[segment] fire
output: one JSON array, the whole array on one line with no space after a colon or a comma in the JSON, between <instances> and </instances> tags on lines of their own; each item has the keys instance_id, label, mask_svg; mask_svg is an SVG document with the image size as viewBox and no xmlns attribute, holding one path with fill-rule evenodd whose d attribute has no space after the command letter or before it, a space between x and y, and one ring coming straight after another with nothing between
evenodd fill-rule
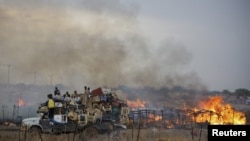
<instances>
[{"instance_id":1,"label":"fire","mask_svg":"<svg viewBox=\"0 0 250 141\"><path fill-rule=\"evenodd\" d=\"M164 124L165 127L171 129L169 128L174 128L174 124L169 120L165 120L163 124Z\"/></svg>"},{"instance_id":2,"label":"fire","mask_svg":"<svg viewBox=\"0 0 250 141\"><path fill-rule=\"evenodd\" d=\"M208 122L211 124L221 124L219 125L225 124L229 124L242 125L246 124L246 117L244 113L237 111L233 108L230 104L224 103L223 98L220 96L214 96L205 101L201 101L199 104L201 110L199 111L196 109L194 109L195 113L194 114L194 120L197 122Z\"/></svg>"},{"instance_id":3,"label":"fire","mask_svg":"<svg viewBox=\"0 0 250 141\"><path fill-rule=\"evenodd\" d=\"M24 102L23 99L19 98L18 99L18 106L21 107L19 106L24 106Z\"/></svg>"},{"instance_id":4,"label":"fire","mask_svg":"<svg viewBox=\"0 0 250 141\"><path fill-rule=\"evenodd\" d=\"M155 115L151 113L148 115L149 119L152 119L154 121L158 121L162 120L162 116L158 115Z\"/></svg>"},{"instance_id":5,"label":"fire","mask_svg":"<svg viewBox=\"0 0 250 141\"><path fill-rule=\"evenodd\" d=\"M132 101L128 100L127 101L128 108L129 107L133 109L140 108L144 108L146 103L145 101L141 100L138 98L137 97L136 101Z\"/></svg>"}]
</instances>

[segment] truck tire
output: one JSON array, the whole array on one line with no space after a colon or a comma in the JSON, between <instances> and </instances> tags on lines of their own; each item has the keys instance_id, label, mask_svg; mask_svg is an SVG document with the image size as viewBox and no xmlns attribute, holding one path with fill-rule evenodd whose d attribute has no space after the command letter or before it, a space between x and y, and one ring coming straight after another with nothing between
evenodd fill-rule
<instances>
[{"instance_id":1,"label":"truck tire","mask_svg":"<svg viewBox=\"0 0 250 141\"><path fill-rule=\"evenodd\" d=\"M32 127L28 130L27 135L27 140L30 141L42 141L41 130L39 127Z\"/></svg>"},{"instance_id":2,"label":"truck tire","mask_svg":"<svg viewBox=\"0 0 250 141\"><path fill-rule=\"evenodd\" d=\"M91 126L88 127L87 126L79 136L77 136L77 141L88 141L96 139L98 135L99 134L97 129Z\"/></svg>"}]
</instances>

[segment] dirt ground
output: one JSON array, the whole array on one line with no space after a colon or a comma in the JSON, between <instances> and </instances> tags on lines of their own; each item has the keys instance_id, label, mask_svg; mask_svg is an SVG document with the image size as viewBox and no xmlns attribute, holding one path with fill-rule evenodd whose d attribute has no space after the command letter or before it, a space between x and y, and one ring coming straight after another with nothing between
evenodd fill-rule
<instances>
[{"instance_id":1,"label":"dirt ground","mask_svg":"<svg viewBox=\"0 0 250 141\"><path fill-rule=\"evenodd\" d=\"M152 128L148 128L146 129L132 129L122 130L118 132L112 132L111 134L107 135L98 135L87 141L207 141L207 130L205 129L200 129L196 128L192 130L190 129L170 129ZM0 133L0 141L29 141L28 134L30 133L21 132L17 130L16 131L8 130L3 130L3 128L1 128ZM78 139L79 135L75 135L72 133L70 134L61 134L57 135L51 134L42 134L40 140L45 141L84 141L80 139Z\"/></svg>"}]
</instances>

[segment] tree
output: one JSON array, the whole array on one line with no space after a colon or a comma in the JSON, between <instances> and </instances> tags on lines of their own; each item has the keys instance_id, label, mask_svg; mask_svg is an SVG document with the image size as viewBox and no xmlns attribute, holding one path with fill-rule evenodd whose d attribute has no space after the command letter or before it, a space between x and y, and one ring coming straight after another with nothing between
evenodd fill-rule
<instances>
[{"instance_id":1,"label":"tree","mask_svg":"<svg viewBox=\"0 0 250 141\"><path fill-rule=\"evenodd\" d=\"M228 95L232 93L230 91L225 89L225 90L222 91L223 94L227 94Z\"/></svg>"},{"instance_id":2,"label":"tree","mask_svg":"<svg viewBox=\"0 0 250 141\"><path fill-rule=\"evenodd\" d=\"M235 90L235 95L236 93L237 98L241 97L241 96L245 98L249 96L250 96L250 91L248 89L240 88Z\"/></svg>"}]
</instances>

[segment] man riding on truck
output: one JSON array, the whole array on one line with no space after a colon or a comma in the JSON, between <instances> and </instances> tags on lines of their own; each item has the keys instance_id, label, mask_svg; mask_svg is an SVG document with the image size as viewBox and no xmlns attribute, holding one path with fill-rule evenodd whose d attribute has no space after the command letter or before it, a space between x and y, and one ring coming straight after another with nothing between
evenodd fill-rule
<instances>
[{"instance_id":1,"label":"man riding on truck","mask_svg":"<svg viewBox=\"0 0 250 141\"><path fill-rule=\"evenodd\" d=\"M43 106L47 106L48 108L48 117L50 121L50 125L51 123L53 126L54 116L55 102L54 102L52 94L48 94L47 97L48 97L48 101L44 102L46 103L40 104Z\"/></svg>"}]
</instances>

